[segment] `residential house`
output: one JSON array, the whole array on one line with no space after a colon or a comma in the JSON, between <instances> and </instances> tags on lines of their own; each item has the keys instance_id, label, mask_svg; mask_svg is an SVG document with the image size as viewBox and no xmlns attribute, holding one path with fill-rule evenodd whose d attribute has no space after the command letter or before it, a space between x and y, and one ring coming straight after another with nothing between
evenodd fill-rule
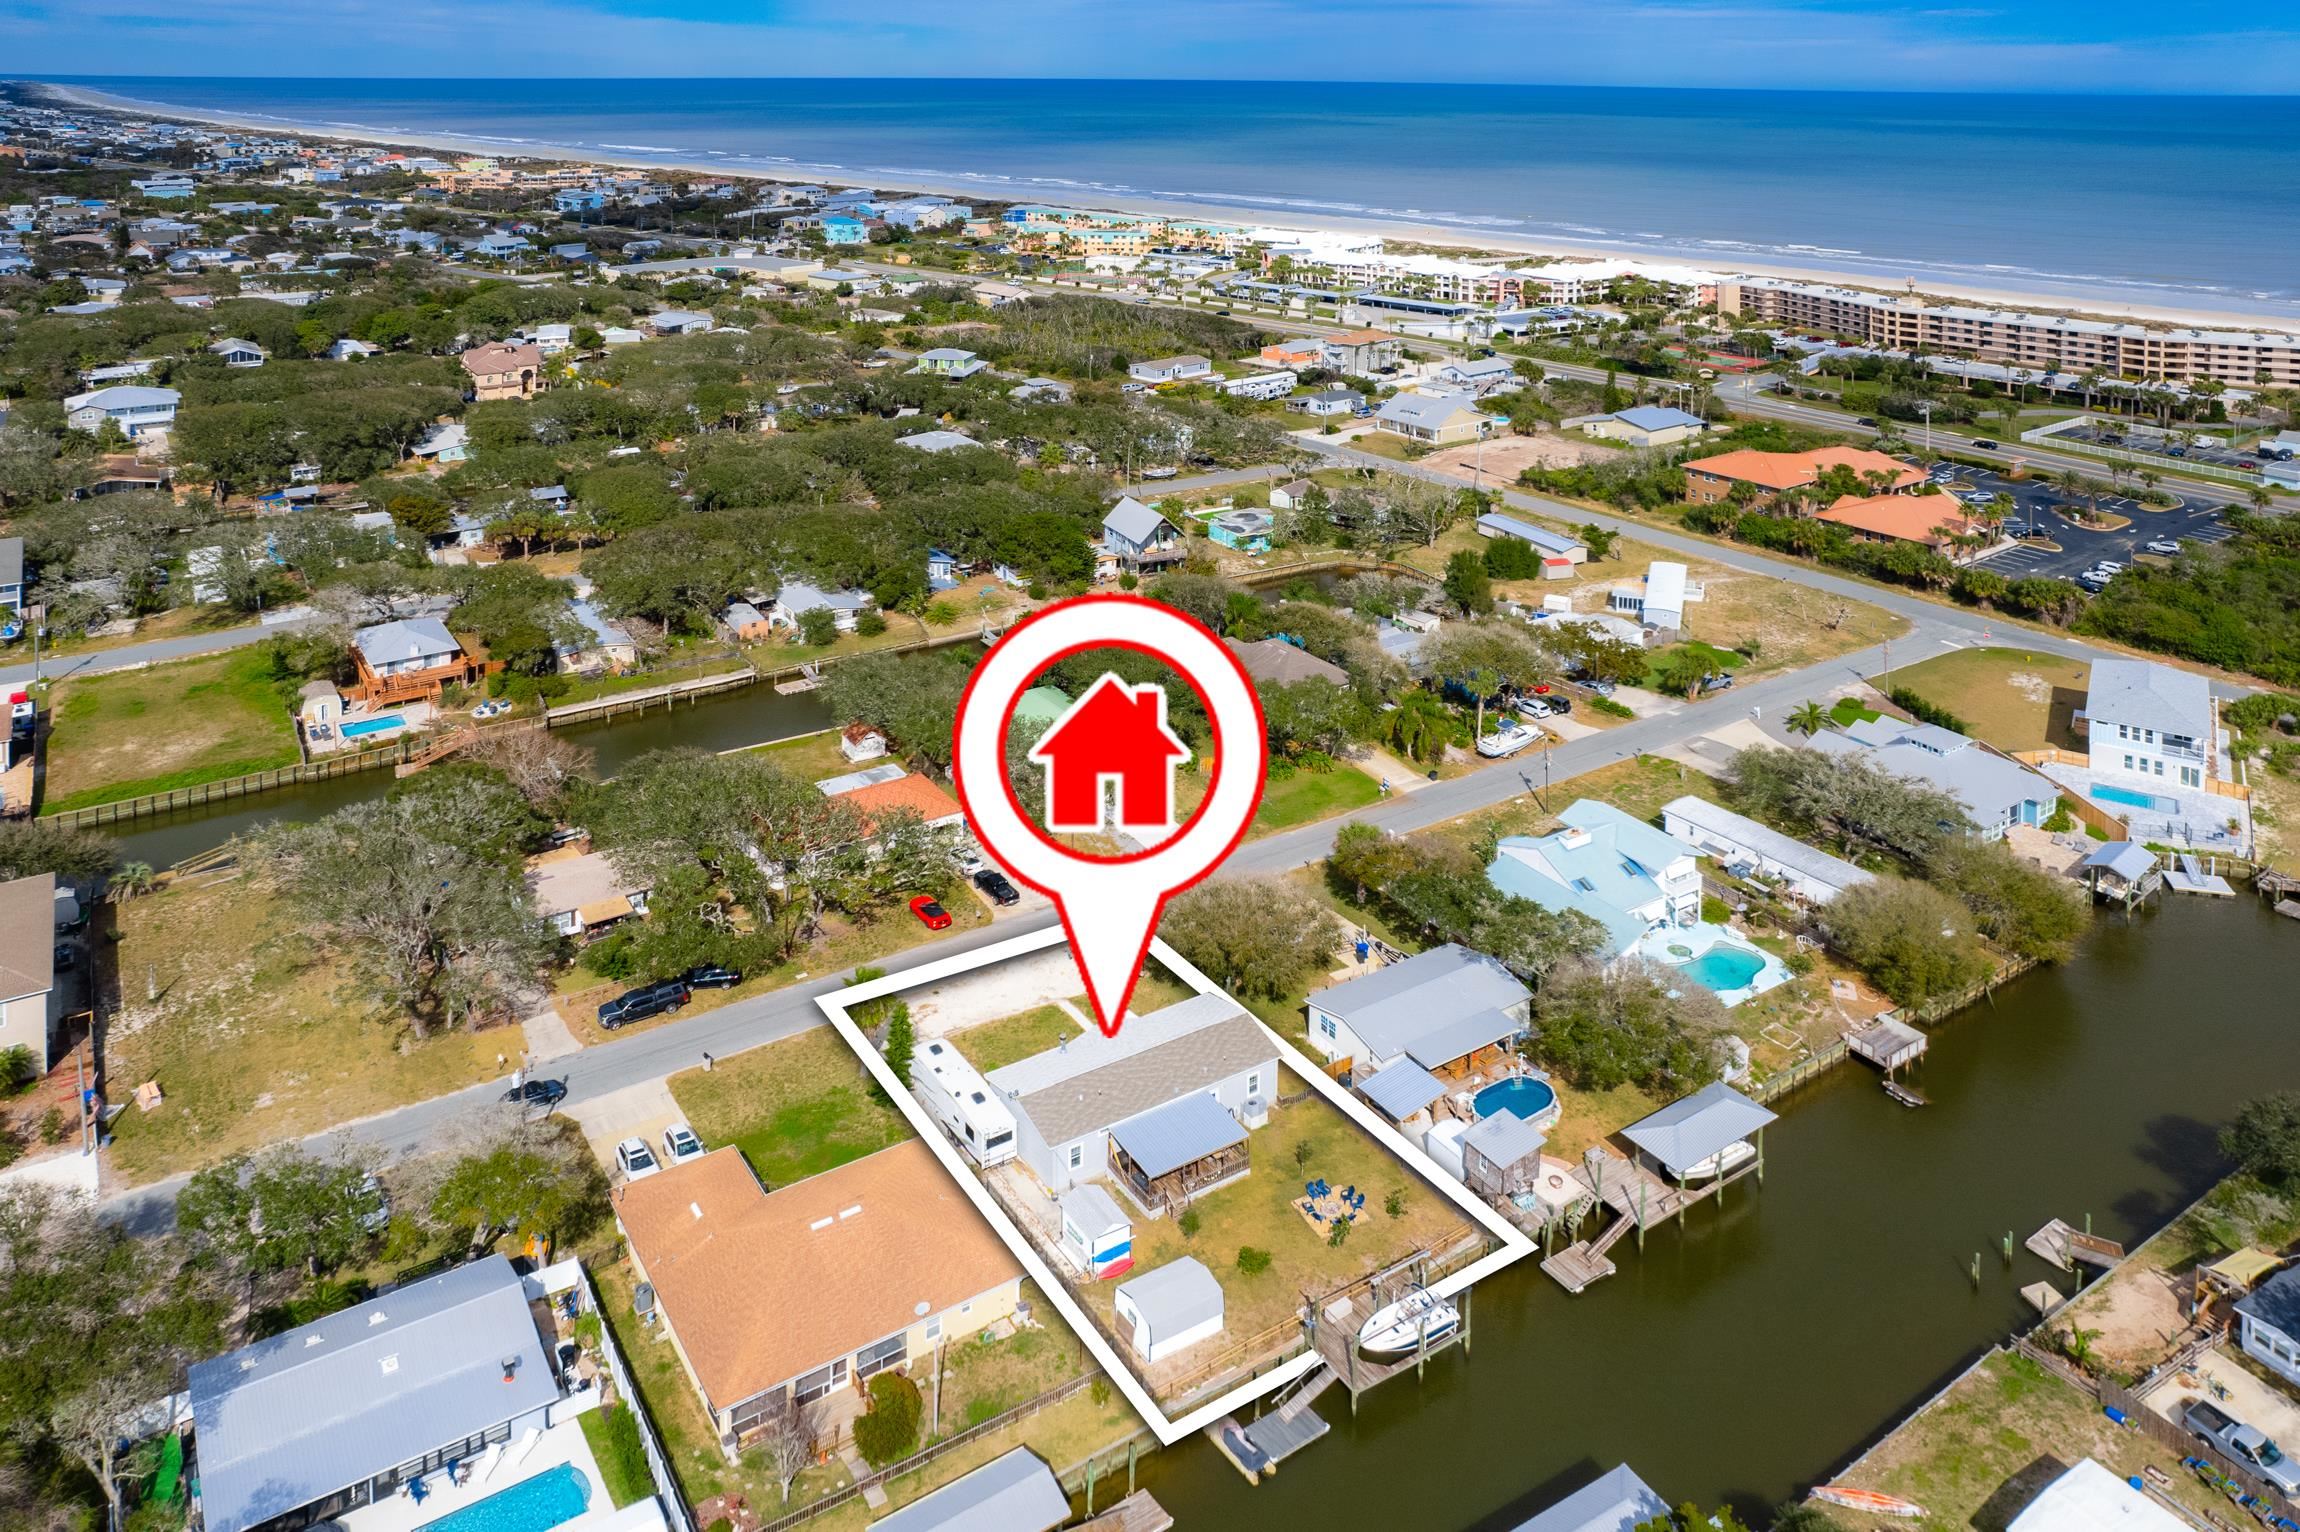
<instances>
[{"instance_id":1,"label":"residential house","mask_svg":"<svg viewBox=\"0 0 2300 1532\"><path fill-rule=\"evenodd\" d=\"M1642 580L1615 585L1608 593L1608 610L1636 619L1644 627L1665 638L1674 636L1684 627L1684 607L1697 597L1689 581L1687 565L1673 561L1654 560Z\"/></svg>"},{"instance_id":2,"label":"residential house","mask_svg":"<svg viewBox=\"0 0 2300 1532\"><path fill-rule=\"evenodd\" d=\"M1308 996L1308 1043L1328 1062L1349 1061L1354 1076L1377 1072L1408 1059L1434 1074L1459 1073L1458 1066L1523 1033L1529 1021L1531 991L1497 960L1457 944L1445 944Z\"/></svg>"},{"instance_id":3,"label":"residential house","mask_svg":"<svg viewBox=\"0 0 2300 1532\"><path fill-rule=\"evenodd\" d=\"M436 700L445 684L470 684L481 670L440 620L425 617L391 621L356 631L351 650L356 673L353 694L371 706L386 706L419 699Z\"/></svg>"},{"instance_id":4,"label":"residential house","mask_svg":"<svg viewBox=\"0 0 2300 1532\"><path fill-rule=\"evenodd\" d=\"M956 379L969 377L986 369L989 364L971 351L948 347L937 347L920 353L911 372Z\"/></svg>"},{"instance_id":5,"label":"residential house","mask_svg":"<svg viewBox=\"0 0 2300 1532\"><path fill-rule=\"evenodd\" d=\"M1710 426L1704 418L1681 409L1665 406L1639 406L1580 421L1580 427L1588 435L1643 448L1672 446L1705 434Z\"/></svg>"},{"instance_id":6,"label":"residential house","mask_svg":"<svg viewBox=\"0 0 2300 1532\"><path fill-rule=\"evenodd\" d=\"M2195 788L2229 776L2222 749L2217 705L2207 678L2196 673L2144 660L2100 659L2092 664L2084 716L2090 770L2109 780L2145 780Z\"/></svg>"},{"instance_id":7,"label":"residential house","mask_svg":"<svg viewBox=\"0 0 2300 1532\"><path fill-rule=\"evenodd\" d=\"M1267 371L1222 379L1216 385L1221 392L1229 396L1259 401L1281 399L1292 393L1298 384L1298 375L1291 371Z\"/></svg>"},{"instance_id":8,"label":"residential house","mask_svg":"<svg viewBox=\"0 0 2300 1532\"><path fill-rule=\"evenodd\" d=\"M1144 1212L1156 1217L1249 1172L1248 1126L1259 1124L1279 1086L1277 1050L1265 1029L1223 994L1202 994L1145 1015L1131 1015L1116 1037L1094 1033L989 1073L987 1079L1017 1120L1018 1156L1049 1192L1059 1194L1084 1181L1109 1179Z\"/></svg>"},{"instance_id":9,"label":"residential house","mask_svg":"<svg viewBox=\"0 0 2300 1532\"><path fill-rule=\"evenodd\" d=\"M468 427L462 421L451 421L436 426L410 448L411 455L420 459L446 464L469 461L470 448Z\"/></svg>"},{"instance_id":10,"label":"residential house","mask_svg":"<svg viewBox=\"0 0 2300 1532\"><path fill-rule=\"evenodd\" d=\"M1206 524L1206 534L1209 540L1221 546L1252 554L1260 554L1268 551L1274 519L1268 511L1251 508L1241 508L1222 512L1210 518Z\"/></svg>"},{"instance_id":11,"label":"residential house","mask_svg":"<svg viewBox=\"0 0 2300 1532\"><path fill-rule=\"evenodd\" d=\"M753 603L739 600L730 603L722 615L722 622L736 641L746 643L763 641L771 635L773 626L768 617Z\"/></svg>"},{"instance_id":12,"label":"residential house","mask_svg":"<svg viewBox=\"0 0 2300 1532\"><path fill-rule=\"evenodd\" d=\"M1263 346L1258 355L1258 360L1276 367L1306 369L1325 365L1326 340L1319 336L1284 337Z\"/></svg>"},{"instance_id":13,"label":"residential house","mask_svg":"<svg viewBox=\"0 0 2300 1532\"><path fill-rule=\"evenodd\" d=\"M2006 1526L2006 1532L2191 1532L2195 1524L2190 1515L2170 1512L2147 1490L2139 1487L2087 1456L2048 1482Z\"/></svg>"},{"instance_id":14,"label":"residential house","mask_svg":"<svg viewBox=\"0 0 2300 1532\"><path fill-rule=\"evenodd\" d=\"M370 343L346 337L333 341L323 354L327 360L340 361L363 360L367 357L376 354L381 348Z\"/></svg>"},{"instance_id":15,"label":"residential house","mask_svg":"<svg viewBox=\"0 0 2300 1532\"><path fill-rule=\"evenodd\" d=\"M1309 478L1299 478L1271 489L1269 496L1270 507L1275 510L1290 510L1302 507L1317 487Z\"/></svg>"},{"instance_id":16,"label":"residential house","mask_svg":"<svg viewBox=\"0 0 2300 1532\"><path fill-rule=\"evenodd\" d=\"M318 1524L407 1495L417 1481L444 1499L452 1493L442 1470L486 1459L497 1472L483 1492L493 1495L567 1459L576 1416L599 1402L598 1386L559 1377L553 1359L557 1337L539 1331L537 1310L547 1287L518 1273L503 1255L489 1255L219 1357L192 1364L187 1375L193 1458L184 1468L200 1524L209 1532ZM502 1449L531 1437L550 1437L552 1450L538 1455L531 1442L512 1460Z\"/></svg>"},{"instance_id":17,"label":"residential house","mask_svg":"<svg viewBox=\"0 0 2300 1532\"><path fill-rule=\"evenodd\" d=\"M1114 1312L1135 1354L1147 1363L1157 1364L1221 1332L1224 1324L1224 1296L1219 1282L1205 1265L1193 1257L1183 1256L1122 1282L1113 1293Z\"/></svg>"},{"instance_id":18,"label":"residential house","mask_svg":"<svg viewBox=\"0 0 2300 1532\"><path fill-rule=\"evenodd\" d=\"M530 858L528 873L535 911L555 932L584 942L619 922L646 914L650 884L623 874L607 855L570 846Z\"/></svg>"},{"instance_id":19,"label":"residential house","mask_svg":"<svg viewBox=\"0 0 2300 1532\"><path fill-rule=\"evenodd\" d=\"M924 775L905 772L886 779L870 782L838 795L858 812L865 833L875 833L881 820L898 812L914 813L927 828L957 828L965 826L964 808L952 794Z\"/></svg>"},{"instance_id":20,"label":"residential house","mask_svg":"<svg viewBox=\"0 0 2300 1532\"><path fill-rule=\"evenodd\" d=\"M1601 801L1577 800L1559 815L1563 828L1540 837L1513 836L1500 840L1487 879L1505 894L1526 898L1554 913L1576 912L1589 918L1605 931L1604 956L1609 962L1628 955L1649 932L1664 926L1693 926L1700 917L1701 881L1697 859L1690 849L1655 827Z\"/></svg>"},{"instance_id":21,"label":"residential house","mask_svg":"<svg viewBox=\"0 0 2300 1532\"><path fill-rule=\"evenodd\" d=\"M539 347L529 344L488 343L463 351L458 359L472 381L475 400L484 401L530 398L540 385L543 358Z\"/></svg>"},{"instance_id":22,"label":"residential house","mask_svg":"<svg viewBox=\"0 0 2300 1532\"><path fill-rule=\"evenodd\" d=\"M1019 1446L871 1524L874 1532L1052 1532L1070 1520L1070 1497L1050 1467L1027 1447Z\"/></svg>"},{"instance_id":23,"label":"residential house","mask_svg":"<svg viewBox=\"0 0 2300 1532\"><path fill-rule=\"evenodd\" d=\"M1308 653L1298 645L1279 638L1270 638L1249 643L1226 637L1223 641L1236 656L1250 678L1259 685L1285 685L1314 680L1340 686L1349 685L1349 674L1343 668Z\"/></svg>"},{"instance_id":24,"label":"residential house","mask_svg":"<svg viewBox=\"0 0 2300 1532\"><path fill-rule=\"evenodd\" d=\"M1630 1532L1649 1523L1666 1520L1671 1508L1625 1463L1516 1526L1513 1532Z\"/></svg>"},{"instance_id":25,"label":"residential house","mask_svg":"<svg viewBox=\"0 0 2300 1532\"><path fill-rule=\"evenodd\" d=\"M1874 482L1890 492L1908 491L1925 482L1924 472L1873 449L1835 446L1801 452L1771 452L1743 449L1684 463L1688 500L1699 504L1726 501L1737 483L1750 485L1751 505L1768 506L1782 491L1816 485L1833 470L1843 470L1864 485Z\"/></svg>"},{"instance_id":26,"label":"residential house","mask_svg":"<svg viewBox=\"0 0 2300 1532\"><path fill-rule=\"evenodd\" d=\"M1130 378L1142 383L1160 385L1206 379L1215 376L1215 368L1206 357L1194 355L1180 355L1131 363L1128 370Z\"/></svg>"},{"instance_id":27,"label":"residential house","mask_svg":"<svg viewBox=\"0 0 2300 1532\"><path fill-rule=\"evenodd\" d=\"M1325 365L1333 370L1349 374L1370 376L1396 370L1404 355L1404 342L1395 334L1373 329L1361 329L1328 338L1325 343Z\"/></svg>"},{"instance_id":28,"label":"residential house","mask_svg":"<svg viewBox=\"0 0 2300 1532\"><path fill-rule=\"evenodd\" d=\"M2036 826L2051 816L2059 802L2059 790L2049 779L1961 734L1935 725L1880 718L1857 722L1843 731L1825 730L1804 741L1805 746L1828 754L1857 758L1903 779L1923 782L1947 794L1962 807L1981 839L1999 839L2013 824Z\"/></svg>"},{"instance_id":29,"label":"residential house","mask_svg":"<svg viewBox=\"0 0 2300 1532\"><path fill-rule=\"evenodd\" d=\"M269 355L260 347L249 341L226 337L207 346L208 352L221 358L227 366L237 368L254 368L263 366Z\"/></svg>"},{"instance_id":30,"label":"residential house","mask_svg":"<svg viewBox=\"0 0 2300 1532\"><path fill-rule=\"evenodd\" d=\"M1672 838L1699 854L1710 856L1730 872L1780 886L1799 901L1812 905L1826 904L1849 889L1874 880L1872 873L1705 799L1687 794L1662 807L1663 829Z\"/></svg>"},{"instance_id":31,"label":"residential house","mask_svg":"<svg viewBox=\"0 0 2300 1532\"><path fill-rule=\"evenodd\" d=\"M1363 396L1353 390L1338 386L1329 386L1309 394L1288 400L1287 407L1310 415L1315 418L1331 418L1355 415L1365 404Z\"/></svg>"},{"instance_id":32,"label":"residential house","mask_svg":"<svg viewBox=\"0 0 2300 1532\"><path fill-rule=\"evenodd\" d=\"M1554 560L1563 563L1563 575L1570 576L1571 568L1587 561L1588 551L1582 540L1576 536L1551 530L1513 516L1497 512L1490 512L1478 516L1475 527L1479 535L1489 538L1513 538L1527 543L1543 556L1545 566Z\"/></svg>"},{"instance_id":33,"label":"residential house","mask_svg":"<svg viewBox=\"0 0 2300 1532\"><path fill-rule=\"evenodd\" d=\"M568 322L544 323L535 327L531 338L543 356L547 358L565 353L573 348L573 325Z\"/></svg>"},{"instance_id":34,"label":"residential house","mask_svg":"<svg viewBox=\"0 0 2300 1532\"><path fill-rule=\"evenodd\" d=\"M20 613L25 603L26 583L24 567L24 542L21 536L0 538L0 607L11 613Z\"/></svg>"},{"instance_id":35,"label":"residential house","mask_svg":"<svg viewBox=\"0 0 2300 1532\"><path fill-rule=\"evenodd\" d=\"M707 313L677 309L663 311L641 318L638 326L646 332L657 337L707 333L714 327L713 317Z\"/></svg>"},{"instance_id":36,"label":"residential house","mask_svg":"<svg viewBox=\"0 0 2300 1532\"><path fill-rule=\"evenodd\" d=\"M2258 1284L2234 1304L2239 1326L2239 1343L2243 1352L2295 1386L2300 1386L2300 1267L2287 1267Z\"/></svg>"},{"instance_id":37,"label":"residential house","mask_svg":"<svg viewBox=\"0 0 2300 1532\"><path fill-rule=\"evenodd\" d=\"M570 602L569 610L574 622L584 630L584 637L572 644L555 644L553 653L560 674L609 672L618 674L636 665L638 658L637 644L630 634L608 619L589 600L575 599Z\"/></svg>"},{"instance_id":38,"label":"residential house","mask_svg":"<svg viewBox=\"0 0 2300 1532\"><path fill-rule=\"evenodd\" d=\"M1479 397L1485 397L1521 389L1525 382L1510 358L1499 356L1449 360L1438 367L1434 375L1435 379L1451 388Z\"/></svg>"},{"instance_id":39,"label":"residential house","mask_svg":"<svg viewBox=\"0 0 2300 1532\"><path fill-rule=\"evenodd\" d=\"M938 453L980 446L978 442L960 432L943 429L934 429L897 438L896 444L927 452Z\"/></svg>"},{"instance_id":40,"label":"residential house","mask_svg":"<svg viewBox=\"0 0 2300 1532\"><path fill-rule=\"evenodd\" d=\"M1102 548L1119 568L1138 572L1180 562L1185 556L1182 533L1158 511L1128 495L1113 506L1103 520Z\"/></svg>"},{"instance_id":41,"label":"residential house","mask_svg":"<svg viewBox=\"0 0 2300 1532\"><path fill-rule=\"evenodd\" d=\"M1906 541L1919 544L1938 552L1950 552L1958 539L1972 537L1985 531L1984 525L1966 517L1962 503L1947 494L1882 495L1868 496L1845 495L1817 514L1818 520L1845 527L1861 540L1884 542Z\"/></svg>"},{"instance_id":42,"label":"residential house","mask_svg":"<svg viewBox=\"0 0 2300 1532\"><path fill-rule=\"evenodd\" d=\"M873 606L873 598L866 592L858 590L828 591L803 581L785 581L767 610L770 628L799 629L801 615L810 610L825 609L833 614L837 631L848 634L855 630L861 613Z\"/></svg>"},{"instance_id":43,"label":"residential house","mask_svg":"<svg viewBox=\"0 0 2300 1532\"><path fill-rule=\"evenodd\" d=\"M830 213L822 216L817 223L827 244L835 245L866 245L869 241L869 229L865 220L845 213Z\"/></svg>"},{"instance_id":44,"label":"residential house","mask_svg":"<svg viewBox=\"0 0 2300 1532\"><path fill-rule=\"evenodd\" d=\"M466 248L483 257L494 259L515 259L529 253L533 247L526 238L496 231L469 243Z\"/></svg>"},{"instance_id":45,"label":"residential house","mask_svg":"<svg viewBox=\"0 0 2300 1532\"><path fill-rule=\"evenodd\" d=\"M1073 387L1065 381L1043 377L1032 377L1008 390L1008 397L1018 402L1069 403L1073 396Z\"/></svg>"},{"instance_id":46,"label":"residential house","mask_svg":"<svg viewBox=\"0 0 2300 1532\"><path fill-rule=\"evenodd\" d=\"M124 385L101 388L66 398L67 424L74 430L97 432L107 419L115 423L126 437L135 438L171 427L182 396L178 390L162 387Z\"/></svg>"},{"instance_id":47,"label":"residential house","mask_svg":"<svg viewBox=\"0 0 2300 1532\"><path fill-rule=\"evenodd\" d=\"M921 1140L908 1140L833 1169L766 1192L737 1148L726 1146L617 1188L614 1207L637 1276L652 1287L662 1325L730 1458L776 1407L793 1398L803 1404L827 1401L820 1414L834 1431L862 1409L862 1386L879 1373L933 1357L944 1340L975 1336L1014 1313L1022 1274L1011 1255Z\"/></svg>"},{"instance_id":48,"label":"residential house","mask_svg":"<svg viewBox=\"0 0 2300 1532\"><path fill-rule=\"evenodd\" d=\"M957 588L964 571L961 561L953 554L938 548L930 548L925 558L925 571L930 591L937 593Z\"/></svg>"},{"instance_id":49,"label":"residential house","mask_svg":"<svg viewBox=\"0 0 2300 1532\"><path fill-rule=\"evenodd\" d=\"M35 1067L43 1074L51 1067L58 1052L63 1003L54 968L55 914L59 886L53 874L40 874L0 883L0 1052L20 1045L28 1050Z\"/></svg>"},{"instance_id":50,"label":"residential house","mask_svg":"<svg viewBox=\"0 0 2300 1532\"><path fill-rule=\"evenodd\" d=\"M1398 394L1386 402L1374 415L1375 430L1432 445L1448 445L1488 437L1499 422L1475 409L1467 396L1452 394Z\"/></svg>"}]
</instances>

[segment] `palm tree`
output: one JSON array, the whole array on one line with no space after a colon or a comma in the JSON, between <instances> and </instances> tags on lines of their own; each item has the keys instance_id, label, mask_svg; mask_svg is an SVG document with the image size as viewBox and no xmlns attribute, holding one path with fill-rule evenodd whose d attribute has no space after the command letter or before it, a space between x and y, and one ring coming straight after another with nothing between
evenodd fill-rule
<instances>
[{"instance_id":1,"label":"palm tree","mask_svg":"<svg viewBox=\"0 0 2300 1532\"><path fill-rule=\"evenodd\" d=\"M111 876L110 885L116 899L123 901L149 892L155 884L155 871L148 862L130 861L120 866Z\"/></svg>"},{"instance_id":2,"label":"palm tree","mask_svg":"<svg viewBox=\"0 0 2300 1532\"><path fill-rule=\"evenodd\" d=\"M1828 726L1832 720L1830 712L1816 700L1808 700L1790 713L1786 720L1787 728L1801 736L1810 737L1815 735Z\"/></svg>"},{"instance_id":3,"label":"palm tree","mask_svg":"<svg viewBox=\"0 0 2300 1532\"><path fill-rule=\"evenodd\" d=\"M1385 732L1389 741L1410 759L1424 762L1436 760L1453 731L1453 719L1441 699L1429 691L1417 689L1407 694L1387 716Z\"/></svg>"}]
</instances>

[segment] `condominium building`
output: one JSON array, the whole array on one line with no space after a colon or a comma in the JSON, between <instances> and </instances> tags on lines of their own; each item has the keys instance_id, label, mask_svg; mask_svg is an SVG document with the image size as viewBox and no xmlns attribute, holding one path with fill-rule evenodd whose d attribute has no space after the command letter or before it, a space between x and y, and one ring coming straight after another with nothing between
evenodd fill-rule
<instances>
[{"instance_id":1,"label":"condominium building","mask_svg":"<svg viewBox=\"0 0 2300 1532\"><path fill-rule=\"evenodd\" d=\"M2209 379L2236 387L2300 385L2300 334L2161 328L2029 311L1931 303L1916 295L1895 295L1773 278L1738 276L1721 282L1718 295L1720 312L1755 325L1856 336L1869 345L1895 351L1952 353L2034 370L2186 383Z\"/></svg>"}]
</instances>

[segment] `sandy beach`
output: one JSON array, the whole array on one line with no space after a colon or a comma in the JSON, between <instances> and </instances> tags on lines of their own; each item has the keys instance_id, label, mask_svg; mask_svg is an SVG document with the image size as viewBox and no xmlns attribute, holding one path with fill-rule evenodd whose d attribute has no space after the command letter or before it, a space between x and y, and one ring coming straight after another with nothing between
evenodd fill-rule
<instances>
[{"instance_id":1,"label":"sandy beach","mask_svg":"<svg viewBox=\"0 0 2300 1532\"><path fill-rule=\"evenodd\" d=\"M926 180L803 162L778 162L771 170L735 163L603 152L570 146L421 131L380 131L262 116L198 110L49 82L23 82L58 105L336 142L689 174L715 179L739 178L796 184L809 182L913 193L1019 200L1014 186L998 187L999 178ZM1901 291L1906 284L1817 265L1740 261L1728 266L1694 255L1666 255L1598 243L1527 239L1439 224L1322 214L1314 219L1274 218L1268 211L1210 203L1097 193L1074 199L1078 205L1125 213L1305 230L1377 235L1396 244L1434 247L1474 259L1530 256L1572 260L1612 259L1701 267L1726 273L1822 282L1875 291ZM2173 307L2108 301L2098 295L1948 281L1935 275L1922 278L1918 290L1936 298L2089 318L2136 320L2160 325L2291 332L2290 319L2240 308Z\"/></svg>"}]
</instances>

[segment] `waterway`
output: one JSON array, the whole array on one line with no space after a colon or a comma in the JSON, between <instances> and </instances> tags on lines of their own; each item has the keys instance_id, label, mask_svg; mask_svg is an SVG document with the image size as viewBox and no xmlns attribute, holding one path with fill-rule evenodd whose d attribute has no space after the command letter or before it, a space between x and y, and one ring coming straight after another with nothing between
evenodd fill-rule
<instances>
[{"instance_id":1,"label":"waterway","mask_svg":"<svg viewBox=\"0 0 2300 1532\"><path fill-rule=\"evenodd\" d=\"M2016 1289L2040 1278L2067 1290L2072 1279L2020 1250L2009 1265L1998 1252L2058 1215L2130 1244L2152 1232L2224 1174L2216 1131L2248 1097L2300 1085L2293 981L2300 976L2300 931L2251 900L2168 899L2159 910L2103 917L2077 962L2031 973L1938 1029L1916 1078L1935 1104L1913 1111L1888 1101L1869 1067L1850 1063L1786 1099L1766 1137L1767 1173L1691 1210L1687 1225L1615 1247L1620 1274L1570 1298L1529 1260L1477 1287L1470 1355L1447 1353L1419 1384L1408 1374L1364 1396L1354 1419L1339 1387L1319 1400L1333 1433L1254 1488L1199 1437L1144 1462L1141 1478L1184 1527L1500 1531L1618 1462L1628 1461L1671 1502L1731 1500L1746 1512L1770 1507L1837 1468L1990 1345L2033 1318ZM1966 1269L1976 1251L1983 1257L1977 1290Z\"/></svg>"},{"instance_id":2,"label":"waterway","mask_svg":"<svg viewBox=\"0 0 2300 1532\"><path fill-rule=\"evenodd\" d=\"M764 682L744 689L560 729L553 732L594 752L594 774L612 777L630 761L652 750L680 747L725 751L794 737L829 727L831 720L824 703L812 693L782 695ZM229 838L267 822L311 820L388 791L396 778L385 768L143 819L111 833L119 841L121 858L163 867L222 845Z\"/></svg>"}]
</instances>

